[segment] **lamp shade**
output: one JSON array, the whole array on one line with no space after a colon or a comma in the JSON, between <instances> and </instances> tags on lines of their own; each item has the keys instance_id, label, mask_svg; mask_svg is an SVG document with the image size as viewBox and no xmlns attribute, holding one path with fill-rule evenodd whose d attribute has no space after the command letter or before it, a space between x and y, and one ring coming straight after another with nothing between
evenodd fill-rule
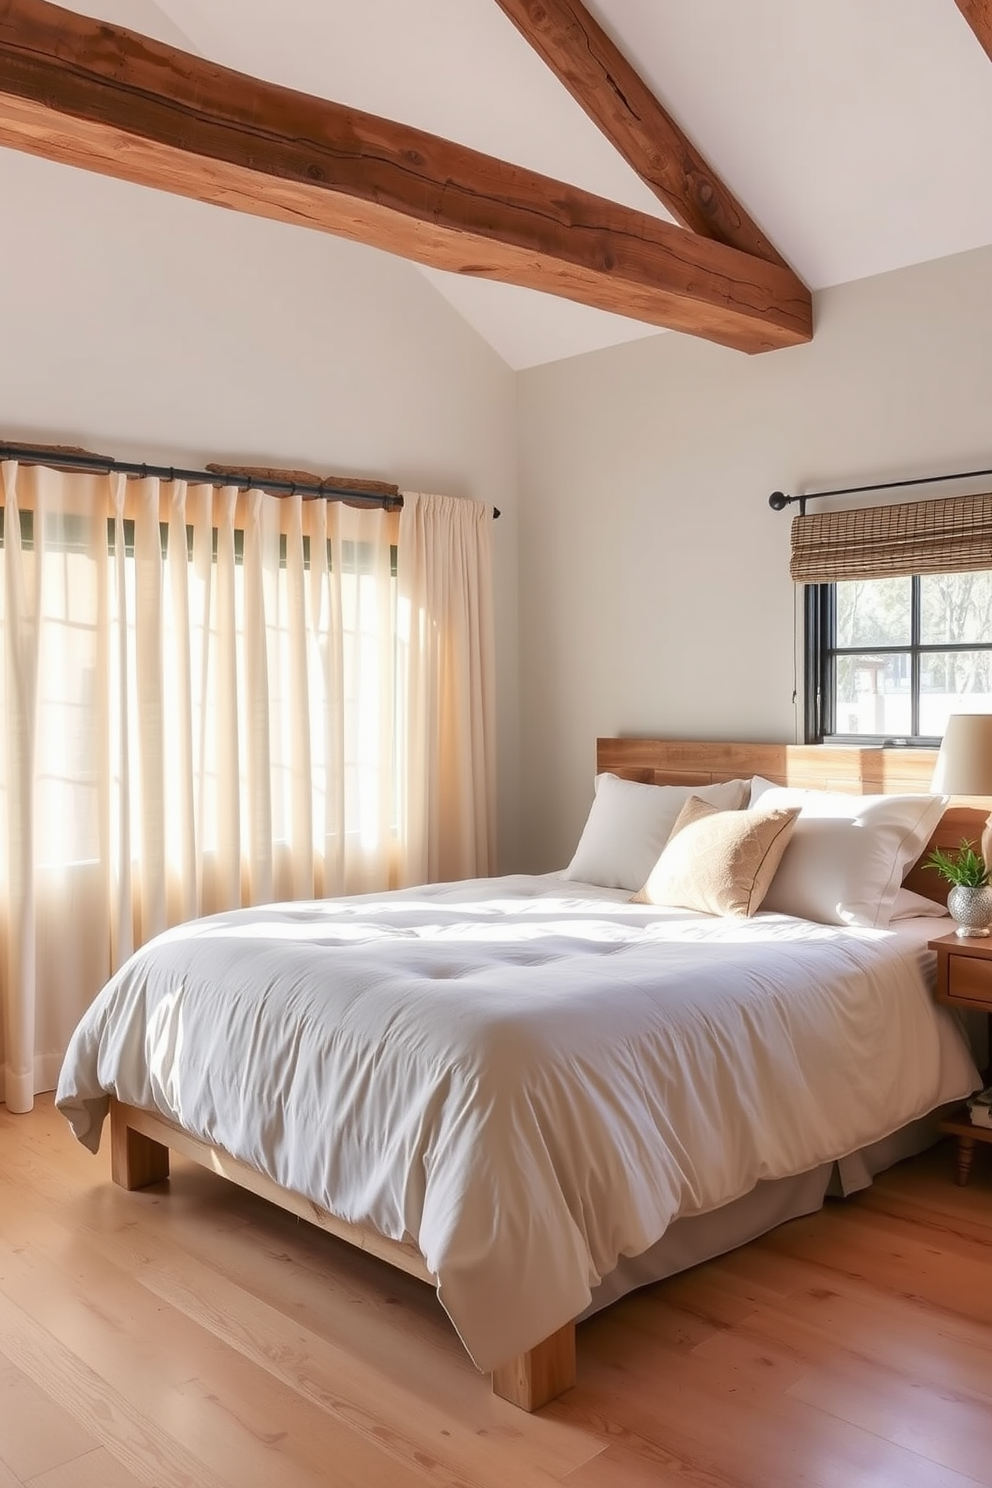
<instances>
[{"instance_id":1,"label":"lamp shade","mask_svg":"<svg viewBox=\"0 0 992 1488\"><path fill-rule=\"evenodd\" d=\"M932 789L951 795L992 796L992 713L982 714L955 713L949 718L933 773Z\"/></svg>"}]
</instances>

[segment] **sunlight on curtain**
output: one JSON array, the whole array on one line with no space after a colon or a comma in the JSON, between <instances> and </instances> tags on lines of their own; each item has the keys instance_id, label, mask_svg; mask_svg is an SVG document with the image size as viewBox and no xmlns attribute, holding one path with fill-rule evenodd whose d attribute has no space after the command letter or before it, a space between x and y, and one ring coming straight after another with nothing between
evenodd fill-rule
<instances>
[{"instance_id":1,"label":"sunlight on curtain","mask_svg":"<svg viewBox=\"0 0 992 1488\"><path fill-rule=\"evenodd\" d=\"M492 523L489 509L474 501L405 492L399 525L398 587L400 636L408 651L404 670L410 746L407 752L404 808L407 882L450 881L496 872L495 793L495 700L492 589Z\"/></svg>"},{"instance_id":2,"label":"sunlight on curtain","mask_svg":"<svg viewBox=\"0 0 992 1488\"><path fill-rule=\"evenodd\" d=\"M488 529L475 504L414 497L410 503L410 556L397 566L398 517L386 511L202 486L66 473L0 464L2 536L0 693L6 727L0 769L0 973L3 1091L10 1110L28 1110L35 1091L53 1087L65 1045L79 1016L111 972L150 936L184 919L244 904L376 890L437 876L486 872L492 864L491 647ZM462 514L477 522L481 553L468 562L457 534ZM453 563L450 591L439 577Z\"/></svg>"}]
</instances>

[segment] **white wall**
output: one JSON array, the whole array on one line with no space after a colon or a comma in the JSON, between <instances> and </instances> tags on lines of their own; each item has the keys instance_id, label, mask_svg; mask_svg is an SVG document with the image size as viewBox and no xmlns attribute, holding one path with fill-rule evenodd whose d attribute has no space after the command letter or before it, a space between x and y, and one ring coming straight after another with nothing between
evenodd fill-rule
<instances>
[{"instance_id":1,"label":"white wall","mask_svg":"<svg viewBox=\"0 0 992 1488\"><path fill-rule=\"evenodd\" d=\"M519 374L515 377L410 264L333 238L162 195L0 150L5 230L0 245L0 436L86 444L122 456L199 465L205 461L288 463L381 478L494 503L504 512L496 527L501 868L547 868L568 858L588 807L597 734L630 733L794 739L794 594L787 573L790 514L769 511L767 493L992 463L992 249L830 290L817 298L815 339L809 346L750 359L679 335L664 335Z\"/></svg>"},{"instance_id":2,"label":"white wall","mask_svg":"<svg viewBox=\"0 0 992 1488\"><path fill-rule=\"evenodd\" d=\"M589 807L597 735L622 734L785 741L800 737L801 715L794 706L795 597L788 573L790 512L772 513L768 493L851 485L931 472L992 466L992 248L984 250L832 289L817 296L814 340L807 346L750 358L684 337L664 335L517 375L520 428L520 577L523 867L540 871L568 860Z\"/></svg>"},{"instance_id":3,"label":"white wall","mask_svg":"<svg viewBox=\"0 0 992 1488\"><path fill-rule=\"evenodd\" d=\"M517 858L518 732L515 415L513 374L409 263L317 233L237 214L0 150L0 192L5 214L0 250L0 437L77 444L121 457L198 467L209 461L286 465L395 481L402 487L473 498L501 508L495 537L499 724L498 748L501 852L508 863Z\"/></svg>"}]
</instances>

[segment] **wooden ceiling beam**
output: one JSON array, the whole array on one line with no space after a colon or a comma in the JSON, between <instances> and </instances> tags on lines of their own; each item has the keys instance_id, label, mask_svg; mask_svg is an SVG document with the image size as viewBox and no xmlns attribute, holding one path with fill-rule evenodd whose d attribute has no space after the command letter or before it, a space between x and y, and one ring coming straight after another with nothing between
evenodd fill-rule
<instances>
[{"instance_id":1,"label":"wooden ceiling beam","mask_svg":"<svg viewBox=\"0 0 992 1488\"><path fill-rule=\"evenodd\" d=\"M959 9L987 54L992 60L992 0L956 0Z\"/></svg>"},{"instance_id":2,"label":"wooden ceiling beam","mask_svg":"<svg viewBox=\"0 0 992 1488\"><path fill-rule=\"evenodd\" d=\"M68 164L235 209L326 231L442 269L521 285L754 353L808 341L812 335L810 294L790 271L568 186L417 130L234 72L125 29L88 18L40 0L0 0L0 143Z\"/></svg>"},{"instance_id":3,"label":"wooden ceiling beam","mask_svg":"<svg viewBox=\"0 0 992 1488\"><path fill-rule=\"evenodd\" d=\"M673 120L625 56L579 0L495 0L498 5L615 148L683 227L763 260L784 265L782 257Z\"/></svg>"}]
</instances>

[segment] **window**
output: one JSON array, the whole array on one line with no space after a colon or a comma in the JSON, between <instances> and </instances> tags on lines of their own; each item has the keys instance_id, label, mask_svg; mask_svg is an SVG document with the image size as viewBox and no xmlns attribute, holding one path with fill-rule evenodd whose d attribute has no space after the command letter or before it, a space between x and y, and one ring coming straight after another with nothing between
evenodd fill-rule
<instances>
[{"instance_id":1,"label":"window","mask_svg":"<svg viewBox=\"0 0 992 1488\"><path fill-rule=\"evenodd\" d=\"M992 571L978 571L860 579L806 585L806 734L808 742L887 742L937 745L952 711L992 712Z\"/></svg>"},{"instance_id":2,"label":"window","mask_svg":"<svg viewBox=\"0 0 992 1488\"><path fill-rule=\"evenodd\" d=\"M0 461L0 705L7 739L0 753L0 918L7 927L1 1092L27 1110L33 1088L54 1086L60 1058L82 1011L135 945L180 920L280 898L302 900L493 872L494 774L489 509L476 502L410 493L400 514L149 478L127 487L122 474L92 475ZM404 524L411 540L397 552Z\"/></svg>"}]
</instances>

